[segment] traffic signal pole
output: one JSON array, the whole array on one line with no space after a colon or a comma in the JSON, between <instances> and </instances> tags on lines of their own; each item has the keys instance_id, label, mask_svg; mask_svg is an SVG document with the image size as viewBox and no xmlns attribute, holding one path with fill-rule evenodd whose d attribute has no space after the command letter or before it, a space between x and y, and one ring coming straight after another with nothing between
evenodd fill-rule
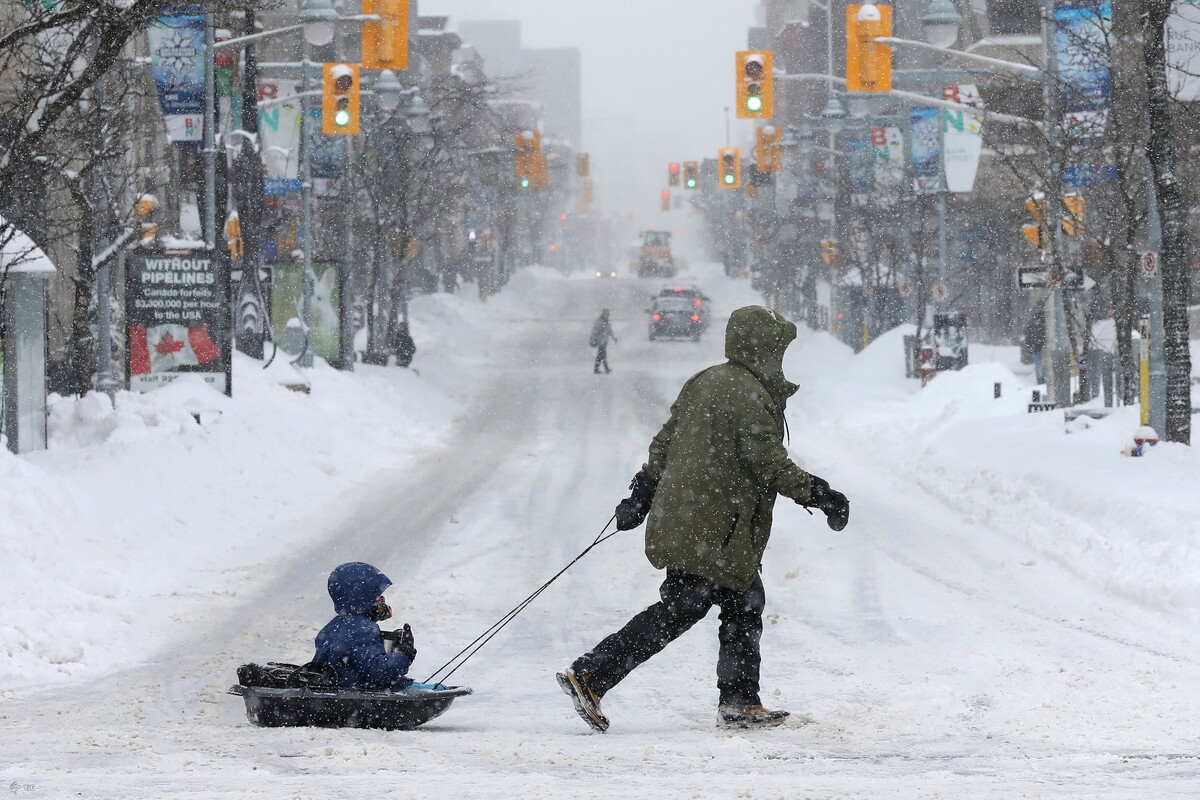
<instances>
[{"instance_id":1,"label":"traffic signal pole","mask_svg":"<svg viewBox=\"0 0 1200 800\"><path fill-rule=\"evenodd\" d=\"M301 101L300 144L302 171L302 228L303 250L302 295L302 324L306 340L306 347L295 363L301 367L313 367L313 358L307 337L311 337L312 317L312 300L315 284L312 262L312 191L311 156L308 143L309 109L309 100L307 96ZM309 92L309 61L306 47L302 63L302 93Z\"/></svg>"},{"instance_id":2,"label":"traffic signal pole","mask_svg":"<svg viewBox=\"0 0 1200 800\"><path fill-rule=\"evenodd\" d=\"M203 239L215 257L216 249L216 236L215 229L216 203L215 94L215 20L213 12L207 11L204 16L205 55L204 60L205 86L203 134L203 149L205 170Z\"/></svg>"}]
</instances>

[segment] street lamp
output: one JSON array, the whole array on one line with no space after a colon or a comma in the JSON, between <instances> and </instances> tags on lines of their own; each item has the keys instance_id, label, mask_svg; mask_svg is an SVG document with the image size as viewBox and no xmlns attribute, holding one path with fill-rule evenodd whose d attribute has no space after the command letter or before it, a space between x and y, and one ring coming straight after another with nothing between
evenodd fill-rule
<instances>
[{"instance_id":1,"label":"street lamp","mask_svg":"<svg viewBox=\"0 0 1200 800\"><path fill-rule=\"evenodd\" d=\"M380 109L385 112L394 112L399 106L403 89L395 74L392 70L385 69L380 72L373 85L376 101Z\"/></svg>"},{"instance_id":2,"label":"street lamp","mask_svg":"<svg viewBox=\"0 0 1200 800\"><path fill-rule=\"evenodd\" d=\"M299 17L303 25L305 41L315 47L325 46L331 43L334 39L336 23L340 17L334 8L331 0L301 0L300 13Z\"/></svg>"},{"instance_id":3,"label":"street lamp","mask_svg":"<svg viewBox=\"0 0 1200 800\"><path fill-rule=\"evenodd\" d=\"M935 47L944 49L952 46L957 40L962 19L950 0L932 0L921 20L925 32L926 40Z\"/></svg>"},{"instance_id":4,"label":"street lamp","mask_svg":"<svg viewBox=\"0 0 1200 800\"><path fill-rule=\"evenodd\" d=\"M832 137L837 135L842 129L846 115L846 112L837 97L831 92L828 97L826 106L821 113L821 117L824 122L824 126Z\"/></svg>"},{"instance_id":5,"label":"street lamp","mask_svg":"<svg viewBox=\"0 0 1200 800\"><path fill-rule=\"evenodd\" d=\"M431 131L431 125L430 121L431 111L423 97L418 93L413 96L405 113L410 129L424 139Z\"/></svg>"}]
</instances>

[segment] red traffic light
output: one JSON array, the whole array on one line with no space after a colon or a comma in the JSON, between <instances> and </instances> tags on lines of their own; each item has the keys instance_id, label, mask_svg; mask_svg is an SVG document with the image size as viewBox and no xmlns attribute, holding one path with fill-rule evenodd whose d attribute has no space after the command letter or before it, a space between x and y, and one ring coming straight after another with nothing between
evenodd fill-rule
<instances>
[{"instance_id":1,"label":"red traffic light","mask_svg":"<svg viewBox=\"0 0 1200 800\"><path fill-rule=\"evenodd\" d=\"M680 169L680 165L677 163L670 163L669 167L670 173L678 173Z\"/></svg>"}]
</instances>

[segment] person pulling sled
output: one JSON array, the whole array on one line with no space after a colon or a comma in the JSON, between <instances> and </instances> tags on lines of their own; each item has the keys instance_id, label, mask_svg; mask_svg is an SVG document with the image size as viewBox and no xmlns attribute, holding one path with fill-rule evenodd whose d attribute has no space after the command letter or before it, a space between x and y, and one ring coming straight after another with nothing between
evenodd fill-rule
<instances>
[{"instance_id":1,"label":"person pulling sled","mask_svg":"<svg viewBox=\"0 0 1200 800\"><path fill-rule=\"evenodd\" d=\"M784 446L786 401L799 388L783 378L783 353L798 334L795 325L765 307L749 306L735 310L726 328L726 362L701 371L686 382L671 409L670 418L650 443L648 460L630 484L631 494L615 508L617 529L631 530L646 520L645 553L655 568L667 570L658 601L556 675L560 688L572 699L576 712L595 732L606 732L610 723L601 710L601 699L633 670L701 620L715 604L721 608L717 670L719 721L730 727L779 725L789 713L762 706L759 683L765 591L758 573L771 530L773 508L777 495L823 511L831 528L841 531L849 520L848 498L791 461Z\"/></svg>"}]
</instances>

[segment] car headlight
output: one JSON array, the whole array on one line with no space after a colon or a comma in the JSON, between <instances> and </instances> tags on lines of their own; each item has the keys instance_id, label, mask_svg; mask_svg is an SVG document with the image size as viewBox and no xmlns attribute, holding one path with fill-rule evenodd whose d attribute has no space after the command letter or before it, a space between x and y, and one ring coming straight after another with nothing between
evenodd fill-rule
<instances>
[{"instance_id":1,"label":"car headlight","mask_svg":"<svg viewBox=\"0 0 1200 800\"><path fill-rule=\"evenodd\" d=\"M596 276L598 278L602 276L602 273L598 271L595 274L595 278Z\"/></svg>"}]
</instances>

